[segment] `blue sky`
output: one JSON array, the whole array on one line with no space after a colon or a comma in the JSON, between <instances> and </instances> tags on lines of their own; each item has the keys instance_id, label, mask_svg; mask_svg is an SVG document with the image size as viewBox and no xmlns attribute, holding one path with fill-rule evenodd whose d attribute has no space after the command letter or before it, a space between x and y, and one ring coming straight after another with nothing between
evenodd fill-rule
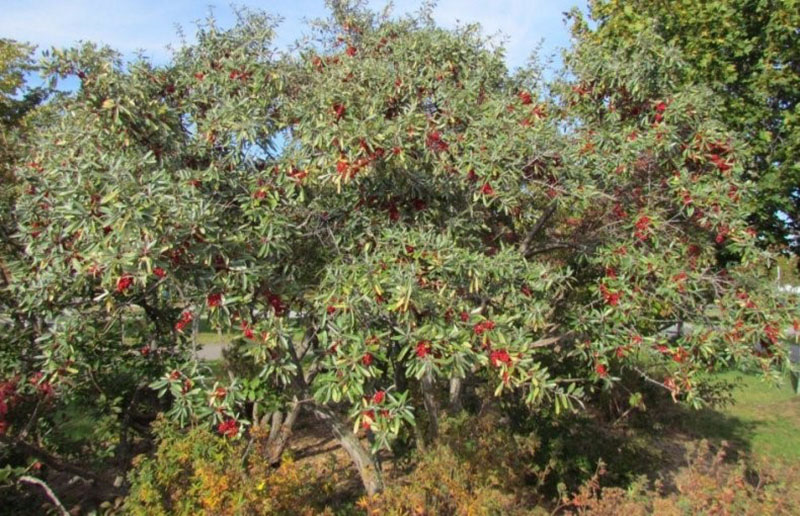
<instances>
[{"instance_id":1,"label":"blue sky","mask_svg":"<svg viewBox=\"0 0 800 516\"><path fill-rule=\"evenodd\" d=\"M188 36L193 34L195 21L205 17L211 4L221 26L230 26L234 17L229 2L178 0L142 0L136 1L104 0L4 0L0 20L0 36L36 44L40 50L54 46L67 46L81 39L105 43L129 56L140 50L158 62L167 61L169 54L166 46L179 44L175 24L181 25ZM486 1L464 0L439 0L433 15L442 26L451 27L460 22L480 22L488 34L501 32L506 36L507 62L512 67L522 65L541 40L543 56L555 54L558 48L568 46L569 40L562 13L575 5L584 6L585 0L506 0ZM278 0L252 1L242 0L234 4L263 9L282 16L284 20L278 31L278 43L283 46L295 40L304 30L304 19L322 16L326 13L323 0ZM395 1L394 13L401 13L416 10L421 1ZM371 0L370 6L381 9L386 2Z\"/></svg>"}]
</instances>

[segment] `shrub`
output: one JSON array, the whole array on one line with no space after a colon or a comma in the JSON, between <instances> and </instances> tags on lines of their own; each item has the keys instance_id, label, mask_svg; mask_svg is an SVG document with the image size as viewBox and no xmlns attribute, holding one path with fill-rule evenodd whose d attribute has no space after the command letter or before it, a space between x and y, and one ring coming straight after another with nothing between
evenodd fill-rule
<instances>
[{"instance_id":1,"label":"shrub","mask_svg":"<svg viewBox=\"0 0 800 516\"><path fill-rule=\"evenodd\" d=\"M746 514L750 515L773 514L794 514L800 503L800 491L794 481L800 473L798 466L783 466L760 464L758 470L751 468L743 459L734 465L725 461L726 451L724 447L714 451L704 440L697 448L689 453L687 466L675 476L673 489L668 490L660 484L648 489L646 479L641 478L626 490L618 487L604 488L600 486L600 479L605 472L604 466L600 466L595 476L588 482L563 506L567 513L588 514L625 514L631 516L643 515Z\"/></svg>"},{"instance_id":2,"label":"shrub","mask_svg":"<svg viewBox=\"0 0 800 516\"><path fill-rule=\"evenodd\" d=\"M358 505L372 514L482 514L493 513L514 514L529 513L523 508L541 502L535 489L527 489L537 478L530 466L534 444L532 440L513 436L510 432L496 429L497 414L471 417L462 414L459 418L443 420L440 437L435 446L421 454L408 475L390 484L386 491L377 496L363 498Z\"/></svg>"},{"instance_id":3,"label":"shrub","mask_svg":"<svg viewBox=\"0 0 800 516\"><path fill-rule=\"evenodd\" d=\"M155 425L160 441L153 457L138 456L129 477L132 485L124 506L125 512L136 515L255 514L293 514L314 513L315 495L330 490L320 484L309 469L300 467L288 456L277 469L271 468L264 457L266 450L261 449L258 428L254 427L254 438L249 450L246 442L225 439L202 427L182 431L162 421Z\"/></svg>"}]
</instances>

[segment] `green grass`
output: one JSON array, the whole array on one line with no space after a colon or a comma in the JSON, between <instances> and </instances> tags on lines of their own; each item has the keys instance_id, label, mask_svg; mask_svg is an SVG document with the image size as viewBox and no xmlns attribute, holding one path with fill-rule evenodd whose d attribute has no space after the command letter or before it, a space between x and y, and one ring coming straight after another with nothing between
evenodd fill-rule
<instances>
[{"instance_id":1,"label":"green grass","mask_svg":"<svg viewBox=\"0 0 800 516\"><path fill-rule=\"evenodd\" d=\"M738 448L763 458L794 462L800 461L800 396L794 394L787 376L780 387L768 382L757 375L746 374L735 372L728 372L717 375L719 379L737 383L733 395L734 404L715 410L704 410L687 419L684 424L691 433L714 440L728 440Z\"/></svg>"},{"instance_id":2,"label":"green grass","mask_svg":"<svg viewBox=\"0 0 800 516\"><path fill-rule=\"evenodd\" d=\"M197 336L198 344L201 345L206 345L227 344L233 337L229 334L224 334L220 335L215 332L206 331L208 332L199 331Z\"/></svg>"}]
</instances>

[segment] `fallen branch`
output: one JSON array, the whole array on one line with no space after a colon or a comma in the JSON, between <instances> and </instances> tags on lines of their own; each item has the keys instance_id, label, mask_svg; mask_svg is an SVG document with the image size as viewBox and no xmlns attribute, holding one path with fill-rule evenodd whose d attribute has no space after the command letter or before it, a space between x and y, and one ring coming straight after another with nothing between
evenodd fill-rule
<instances>
[{"instance_id":1,"label":"fallen branch","mask_svg":"<svg viewBox=\"0 0 800 516\"><path fill-rule=\"evenodd\" d=\"M19 478L19 481L22 482L38 486L44 491L46 495L59 511L62 516L70 516L70 513L66 509L52 490L45 482L37 478L25 475Z\"/></svg>"}]
</instances>

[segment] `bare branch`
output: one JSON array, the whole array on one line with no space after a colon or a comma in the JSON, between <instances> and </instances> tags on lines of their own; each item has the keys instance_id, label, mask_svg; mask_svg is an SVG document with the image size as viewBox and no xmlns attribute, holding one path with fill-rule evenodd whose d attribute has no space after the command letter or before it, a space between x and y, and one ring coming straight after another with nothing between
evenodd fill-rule
<instances>
[{"instance_id":1,"label":"bare branch","mask_svg":"<svg viewBox=\"0 0 800 516\"><path fill-rule=\"evenodd\" d=\"M52 490L45 482L37 478L26 475L19 477L20 482L31 484L40 487L58 510L62 516L70 516L70 513L66 509Z\"/></svg>"},{"instance_id":2,"label":"bare branch","mask_svg":"<svg viewBox=\"0 0 800 516\"><path fill-rule=\"evenodd\" d=\"M531 230L526 235L521 244L520 248L523 255L527 255L529 249L534 237L538 234L555 212L558 204L554 201L549 204Z\"/></svg>"}]
</instances>

